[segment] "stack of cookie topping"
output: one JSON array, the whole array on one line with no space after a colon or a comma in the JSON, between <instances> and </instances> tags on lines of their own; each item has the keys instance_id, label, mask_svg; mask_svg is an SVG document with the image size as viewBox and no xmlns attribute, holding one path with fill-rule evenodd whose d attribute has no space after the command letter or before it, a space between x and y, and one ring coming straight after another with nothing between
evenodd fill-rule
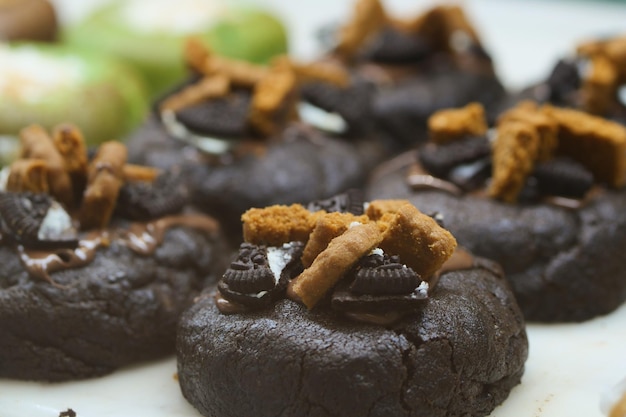
<instances>
[{"instance_id":1,"label":"stack of cookie topping","mask_svg":"<svg viewBox=\"0 0 626 417\"><path fill-rule=\"evenodd\" d=\"M316 202L307 208L299 204L250 209L242 217L245 243L241 245L237 260L233 262L218 286L220 293L217 304L223 312L239 312L266 306L286 295L303 303L310 309L329 301L334 309L354 313L394 313L411 311L427 298L428 283L434 284L436 273L455 251L457 241L431 217L420 212L408 202L400 200L385 200L373 201L364 208L352 202L344 194L326 202ZM357 207L356 212L319 210L319 206L331 209L341 207Z\"/></svg>"},{"instance_id":2,"label":"stack of cookie topping","mask_svg":"<svg viewBox=\"0 0 626 417\"><path fill-rule=\"evenodd\" d=\"M471 104L461 109L448 109L437 112L429 120L431 141L420 148L418 155L421 166L427 173L415 168L406 179L414 188L427 186L432 183L428 173L449 182L446 188L457 194L486 187L489 196L508 202L554 196L563 204L577 206L576 200L583 199L593 188L596 183L618 188L626 184L626 128L619 124L578 110L559 108L548 105L539 106L533 102L526 101L499 116L491 144L487 137L486 121L480 104Z\"/></svg>"},{"instance_id":3,"label":"stack of cookie topping","mask_svg":"<svg viewBox=\"0 0 626 417\"><path fill-rule=\"evenodd\" d=\"M215 222L208 218L170 216L181 211L188 201L188 188L178 171L160 171L149 167L127 164L126 159L126 146L114 141L102 143L90 160L81 132L73 125L59 125L50 136L41 126L33 125L21 131L21 157L3 170L5 181L0 192L0 223L1 243L14 245L30 275L54 284L49 274L57 270L80 267L91 261L93 253L99 246L107 246L112 239L119 239L136 252L148 254L161 242L165 229L178 224L186 224L197 228L217 230ZM115 218L115 224L129 220L151 222L152 227L119 228L110 222Z\"/></svg>"},{"instance_id":4,"label":"stack of cookie topping","mask_svg":"<svg viewBox=\"0 0 626 417\"><path fill-rule=\"evenodd\" d=\"M219 154L235 148L239 140L276 138L289 122L299 119L298 106L301 99L328 112L347 112L345 118L351 123L355 117L361 117L360 112L350 111L354 104L342 110L342 93L350 94L352 82L348 73L338 65L331 63L315 63L303 64L295 62L286 56L281 56L274 59L269 67L227 58L215 54L198 40L191 38L187 43L185 56L187 65L196 75L191 81L165 97L158 105L162 120L175 138L191 142L208 154ZM214 135L219 138L201 137L197 135Z\"/></svg>"}]
</instances>

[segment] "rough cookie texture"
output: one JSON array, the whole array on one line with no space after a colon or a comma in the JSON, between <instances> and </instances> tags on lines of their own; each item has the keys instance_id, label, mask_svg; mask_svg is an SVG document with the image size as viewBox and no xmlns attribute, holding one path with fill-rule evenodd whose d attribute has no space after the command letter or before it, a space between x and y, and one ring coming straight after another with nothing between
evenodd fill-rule
<instances>
[{"instance_id":1,"label":"rough cookie texture","mask_svg":"<svg viewBox=\"0 0 626 417\"><path fill-rule=\"evenodd\" d=\"M192 198L202 210L221 219L226 229L239 236L240 226L240 217L249 207L263 207L275 204L303 203L332 196L344 190L363 185L370 169L390 155L390 150L380 141L367 139L343 140L334 138L298 124L293 125L285 131L281 142L272 142L262 154L249 153L232 163L222 164L208 161L188 146L170 137L155 119L151 119L129 142L129 160L136 163L164 168L179 165L184 168L189 178Z\"/></svg>"},{"instance_id":2,"label":"rough cookie texture","mask_svg":"<svg viewBox=\"0 0 626 417\"><path fill-rule=\"evenodd\" d=\"M152 359L173 353L175 325L182 312L205 285L215 281L223 270L219 265L224 256L218 237L184 227L174 227L167 232L163 242L151 256L140 255L114 239L109 246L98 249L93 262L81 268L67 269L51 274L56 285L35 280L29 276L12 247L0 245L0 357L0 377L34 380L60 381L99 376L131 363Z\"/></svg>"},{"instance_id":3,"label":"rough cookie texture","mask_svg":"<svg viewBox=\"0 0 626 417\"><path fill-rule=\"evenodd\" d=\"M455 196L444 191L430 190L412 190L406 183L406 171L415 159L405 157L406 165L387 170L381 169L376 177L371 180L367 198L406 198L424 213L437 211L442 214L445 227L453 233L460 245L466 247L475 254L496 260L502 265L527 319L534 321L580 321L611 312L626 300L626 261L622 253L626 243L626 192L624 188L606 191L595 196L578 209L567 210L548 203L512 205L473 195Z\"/></svg>"},{"instance_id":4,"label":"rough cookie texture","mask_svg":"<svg viewBox=\"0 0 626 417\"><path fill-rule=\"evenodd\" d=\"M505 280L484 269L474 269L443 274L429 300L418 314L409 316L389 328L347 320L327 309L309 311L303 306L288 300L279 301L270 308L253 313L225 315L218 312L211 293L199 299L183 316L178 329L177 346L179 380L183 394L203 415L211 417L269 416L298 417L484 416L504 400L513 386L519 383L528 351L523 319Z\"/></svg>"}]
</instances>

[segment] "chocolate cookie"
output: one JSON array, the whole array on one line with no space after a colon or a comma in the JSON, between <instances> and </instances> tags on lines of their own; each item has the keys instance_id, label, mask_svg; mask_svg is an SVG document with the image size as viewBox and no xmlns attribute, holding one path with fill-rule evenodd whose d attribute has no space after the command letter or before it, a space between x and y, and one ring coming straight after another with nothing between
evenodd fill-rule
<instances>
[{"instance_id":1,"label":"chocolate cookie","mask_svg":"<svg viewBox=\"0 0 626 417\"><path fill-rule=\"evenodd\" d=\"M176 323L181 313L205 286L213 282L222 271L223 243L217 221L207 216L185 212L186 186L175 172L161 172L152 180L153 169L125 164L125 148L119 143L109 142L102 145L92 160L87 162L79 132L70 126L57 129L53 141L42 128L34 126L22 132L22 157L3 171L8 178L0 193L0 319L0 376L19 379L57 381L99 376L131 363L154 359L172 353Z\"/></svg>"},{"instance_id":2,"label":"chocolate cookie","mask_svg":"<svg viewBox=\"0 0 626 417\"><path fill-rule=\"evenodd\" d=\"M461 106L471 102L480 102L491 117L505 96L505 90L496 75L491 57L483 46L478 33L461 7L454 5L440 5L430 8L415 16L392 16L379 0L358 0L355 6L352 18L335 31L328 53L322 60L338 61L354 72L374 82L379 88L372 105L373 116L383 129L407 147L426 140L426 121L432 113L442 108Z\"/></svg>"},{"instance_id":3,"label":"chocolate cookie","mask_svg":"<svg viewBox=\"0 0 626 417\"><path fill-rule=\"evenodd\" d=\"M400 148L385 136L376 133L370 111L374 85L358 77L353 77L338 66L318 63L303 65L284 57L275 61L272 67L255 66L209 54L203 58L223 67L223 73L206 77L200 72L179 86L157 103L155 115L129 140L130 161L159 167L180 166L186 174L192 191L193 202L201 209L219 218L237 236L240 223L240 215L249 207L310 201L328 197L349 188L363 185L370 169ZM197 100L195 95L216 88L213 96ZM265 108L264 99L276 106L269 110ZM197 48L202 51L202 46L191 43L190 49Z\"/></svg>"},{"instance_id":4,"label":"chocolate cookie","mask_svg":"<svg viewBox=\"0 0 626 417\"><path fill-rule=\"evenodd\" d=\"M444 224L457 238L459 243L479 255L493 259L502 265L526 318L535 321L580 321L611 312L626 300L626 263L620 253L626 242L626 193L624 187L626 132L621 126L578 111L546 107L540 108L525 104L502 116L492 143L485 137L465 138L446 143L430 143L383 165L374 174L367 192L369 198L406 198L425 212L437 211L442 215ZM534 161L529 163L529 153L534 153ZM523 141L523 146L517 149L516 141Z\"/></svg>"},{"instance_id":5,"label":"chocolate cookie","mask_svg":"<svg viewBox=\"0 0 626 417\"><path fill-rule=\"evenodd\" d=\"M457 249L455 239L432 219L406 202L396 201L371 201L363 214L328 212L312 206L313 213L300 206L278 206L250 210L243 216L245 244L219 283L217 292L209 290L181 317L177 340L178 375L183 395L205 416L277 415L294 416L401 416L486 415L505 399L522 376L528 348L523 317L498 266ZM266 270L272 278L261 285Z\"/></svg>"}]
</instances>

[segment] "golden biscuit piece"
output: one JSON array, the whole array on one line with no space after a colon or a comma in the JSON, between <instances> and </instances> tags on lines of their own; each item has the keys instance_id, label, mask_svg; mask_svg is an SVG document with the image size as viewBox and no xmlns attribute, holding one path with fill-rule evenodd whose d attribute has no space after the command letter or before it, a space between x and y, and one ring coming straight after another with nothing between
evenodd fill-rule
<instances>
[{"instance_id":1,"label":"golden biscuit piece","mask_svg":"<svg viewBox=\"0 0 626 417\"><path fill-rule=\"evenodd\" d=\"M545 105L543 110L556 120L559 126L559 142L556 153L570 157L587 167L593 174L597 181L604 182L614 187L620 187L626 184L626 128L619 124L581 111L554 107Z\"/></svg>"},{"instance_id":2,"label":"golden biscuit piece","mask_svg":"<svg viewBox=\"0 0 626 417\"><path fill-rule=\"evenodd\" d=\"M83 199L79 213L79 220L81 229L100 229L106 227L114 211L120 189L124 182L124 168L127 158L127 149L122 143L112 141L101 144L96 155L88 167L88 183L83 195Z\"/></svg>"},{"instance_id":3,"label":"golden biscuit piece","mask_svg":"<svg viewBox=\"0 0 626 417\"><path fill-rule=\"evenodd\" d=\"M21 130L20 135L20 139L22 147L21 158L28 159L40 159L45 161L47 169L47 173L48 187L52 196L66 207L72 207L74 202L74 197L71 179L65 167L65 163L63 158L55 146L53 140L43 127L39 125L31 125Z\"/></svg>"},{"instance_id":4,"label":"golden biscuit piece","mask_svg":"<svg viewBox=\"0 0 626 417\"><path fill-rule=\"evenodd\" d=\"M420 212L413 204L405 204L394 214L383 234L380 246L385 252L391 255L398 255L403 262L421 276L423 280L428 280L453 254L457 245L456 240L449 231L439 226L433 218Z\"/></svg>"},{"instance_id":5,"label":"golden biscuit piece","mask_svg":"<svg viewBox=\"0 0 626 417\"><path fill-rule=\"evenodd\" d=\"M585 77L583 78L581 91L582 97L582 105L585 110L590 113L599 115L606 114L616 103L616 94L618 78L618 70L615 66L609 59L602 55L592 57L590 64L590 69Z\"/></svg>"},{"instance_id":6,"label":"golden biscuit piece","mask_svg":"<svg viewBox=\"0 0 626 417\"><path fill-rule=\"evenodd\" d=\"M294 204L289 206L283 205L275 205L264 208L251 208L242 215L243 227L243 235L244 241L256 244L262 244L272 246L278 246L293 241L307 241L317 219L314 213L312 213L300 204Z\"/></svg>"},{"instance_id":7,"label":"golden biscuit piece","mask_svg":"<svg viewBox=\"0 0 626 417\"><path fill-rule=\"evenodd\" d=\"M493 147L493 164L492 181L488 190L488 194L493 197L508 202L515 202L526 181L527 177L531 172L538 155L540 139L536 129L530 123L512 120L500 124L497 129L497 135Z\"/></svg>"},{"instance_id":8,"label":"golden biscuit piece","mask_svg":"<svg viewBox=\"0 0 626 417\"><path fill-rule=\"evenodd\" d=\"M87 149L83 135L77 126L67 123L55 127L53 131L53 143L59 153L63 159L65 171L69 174L72 185L74 199L74 203L78 203L80 200L87 181L87 168L88 164Z\"/></svg>"},{"instance_id":9,"label":"golden biscuit piece","mask_svg":"<svg viewBox=\"0 0 626 417\"><path fill-rule=\"evenodd\" d=\"M368 217L364 215L359 216L349 213L332 212L319 217L303 251L302 260L303 266L307 268L313 263L315 258L327 247L331 240L345 232L353 222L365 223L369 221Z\"/></svg>"},{"instance_id":10,"label":"golden biscuit piece","mask_svg":"<svg viewBox=\"0 0 626 417\"><path fill-rule=\"evenodd\" d=\"M227 95L230 91L230 79L225 75L220 73L210 76L205 76L198 82L182 89L181 91L170 96L162 102L159 108L162 111L169 111L176 112L180 110L197 104L207 99L223 97Z\"/></svg>"},{"instance_id":11,"label":"golden biscuit piece","mask_svg":"<svg viewBox=\"0 0 626 417\"><path fill-rule=\"evenodd\" d=\"M313 308L359 259L366 255L379 245L382 240L382 236L375 222L351 226L346 232L332 240L328 246L317 256L311 266L303 271L298 277L291 281L289 290L299 298L309 309Z\"/></svg>"},{"instance_id":12,"label":"golden biscuit piece","mask_svg":"<svg viewBox=\"0 0 626 417\"><path fill-rule=\"evenodd\" d=\"M355 4L354 14L351 20L340 29L337 48L337 52L345 59L350 59L354 56L364 43L368 41L370 37L382 29L387 22L387 16L383 6L380 0L360 0Z\"/></svg>"},{"instance_id":13,"label":"golden biscuit piece","mask_svg":"<svg viewBox=\"0 0 626 417\"><path fill-rule=\"evenodd\" d=\"M396 213L400 208L406 204L410 204L409 200L397 199L387 199L383 200L374 200L369 203L366 208L365 213L371 220L377 221L382 219L385 214L392 213Z\"/></svg>"},{"instance_id":14,"label":"golden biscuit piece","mask_svg":"<svg viewBox=\"0 0 626 417\"><path fill-rule=\"evenodd\" d=\"M505 123L509 121L518 121L528 123L536 129L539 137L539 148L536 160L542 162L551 159L558 144L558 125L556 121L548 115L541 111L535 102L531 101L523 101L513 108L507 111L500 116L498 120L498 124Z\"/></svg>"},{"instance_id":15,"label":"golden biscuit piece","mask_svg":"<svg viewBox=\"0 0 626 417\"><path fill-rule=\"evenodd\" d=\"M248 118L251 125L256 131L264 136L271 136L282 126L285 121L292 117L296 112L297 90L296 92L297 82L295 72L287 65L277 60L271 71L254 86L253 94L250 112Z\"/></svg>"},{"instance_id":16,"label":"golden biscuit piece","mask_svg":"<svg viewBox=\"0 0 626 417\"><path fill-rule=\"evenodd\" d=\"M16 192L22 192L45 193L49 192L47 175L48 173L45 161L38 159L18 159L11 164L6 187L7 191Z\"/></svg>"},{"instance_id":17,"label":"golden biscuit piece","mask_svg":"<svg viewBox=\"0 0 626 417\"><path fill-rule=\"evenodd\" d=\"M446 109L435 112L428 120L428 126L430 139L436 143L445 143L464 138L468 136L480 136L485 134L488 128L486 118L484 107L479 103L470 103L464 107L456 109Z\"/></svg>"}]
</instances>

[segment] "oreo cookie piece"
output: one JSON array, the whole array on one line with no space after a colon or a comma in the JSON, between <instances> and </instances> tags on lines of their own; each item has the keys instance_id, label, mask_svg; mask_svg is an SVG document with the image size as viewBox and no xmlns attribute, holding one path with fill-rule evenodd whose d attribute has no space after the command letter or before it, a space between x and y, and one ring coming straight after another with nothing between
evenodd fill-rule
<instances>
[{"instance_id":1,"label":"oreo cookie piece","mask_svg":"<svg viewBox=\"0 0 626 417\"><path fill-rule=\"evenodd\" d=\"M307 209L313 212L321 210L328 212L332 212L351 213L356 215L360 215L364 213L364 195L362 191L358 189L350 189L344 193L338 194L327 199L313 201L307 205Z\"/></svg>"},{"instance_id":2,"label":"oreo cookie piece","mask_svg":"<svg viewBox=\"0 0 626 417\"><path fill-rule=\"evenodd\" d=\"M428 172L440 178L446 178L451 171L458 166L471 163L491 155L491 146L488 140L485 136L457 140L446 144L436 144L431 142L419 147L418 156L419 160Z\"/></svg>"},{"instance_id":3,"label":"oreo cookie piece","mask_svg":"<svg viewBox=\"0 0 626 417\"><path fill-rule=\"evenodd\" d=\"M538 189L542 194L576 198L582 198L590 190L594 183L594 175L581 164L570 159L562 158L558 158L540 164L535 167L532 175L536 180Z\"/></svg>"},{"instance_id":4,"label":"oreo cookie piece","mask_svg":"<svg viewBox=\"0 0 626 417\"><path fill-rule=\"evenodd\" d=\"M4 192L0 192L0 230L3 238L29 248L75 248L78 242L76 231L72 224L71 218L59 203L46 194Z\"/></svg>"},{"instance_id":5,"label":"oreo cookie piece","mask_svg":"<svg viewBox=\"0 0 626 417\"><path fill-rule=\"evenodd\" d=\"M328 112L333 112L338 114L346 120L349 130L363 130L369 125L371 118L371 103L375 90L374 85L366 81L356 79L348 87L342 88L330 83L322 82L311 82L302 86L302 99Z\"/></svg>"},{"instance_id":6,"label":"oreo cookie piece","mask_svg":"<svg viewBox=\"0 0 626 417\"><path fill-rule=\"evenodd\" d=\"M362 53L364 59L370 60L376 62L392 64L399 64L416 63L426 58L433 53L433 48L427 40L417 34L404 32L398 30L392 27L387 26L376 35L373 40L369 42Z\"/></svg>"},{"instance_id":7,"label":"oreo cookie piece","mask_svg":"<svg viewBox=\"0 0 626 417\"><path fill-rule=\"evenodd\" d=\"M428 297L428 284L422 281L421 277L410 268L402 264L397 256L390 256L377 249L371 254L361 259L343 283L339 284L333 293L331 300L332 307L338 311L355 312L379 313L389 311L399 312L418 308Z\"/></svg>"},{"instance_id":8,"label":"oreo cookie piece","mask_svg":"<svg viewBox=\"0 0 626 417\"><path fill-rule=\"evenodd\" d=\"M241 243L236 260L231 263L218 284L218 288L222 296L227 300L244 305L248 309L260 308L268 305L275 300L284 291L289 280L301 272L302 264L300 259L304 246L303 242L291 242L279 247L273 247L259 246L248 243Z\"/></svg>"},{"instance_id":9,"label":"oreo cookie piece","mask_svg":"<svg viewBox=\"0 0 626 417\"><path fill-rule=\"evenodd\" d=\"M179 212L189 201L189 191L188 186L179 170L170 170L162 173L152 182L147 182L141 181L125 183L120 189L118 197L118 202L116 206L116 214L124 218L134 220L148 220Z\"/></svg>"},{"instance_id":10,"label":"oreo cookie piece","mask_svg":"<svg viewBox=\"0 0 626 417\"><path fill-rule=\"evenodd\" d=\"M570 60L560 59L553 69L546 82L550 90L550 102L559 105L566 105L572 103L573 95L578 91L581 86L582 82L579 68L582 63L578 60Z\"/></svg>"}]
</instances>

